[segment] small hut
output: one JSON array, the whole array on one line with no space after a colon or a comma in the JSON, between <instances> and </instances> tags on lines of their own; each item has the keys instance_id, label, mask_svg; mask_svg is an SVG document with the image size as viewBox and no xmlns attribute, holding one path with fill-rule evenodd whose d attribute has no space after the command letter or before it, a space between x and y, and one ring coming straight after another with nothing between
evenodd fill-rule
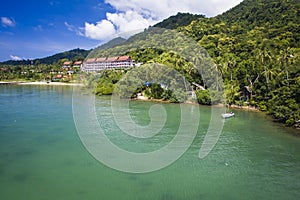
<instances>
[{"instance_id":1,"label":"small hut","mask_svg":"<svg viewBox=\"0 0 300 200\"><path fill-rule=\"evenodd\" d=\"M244 86L241 91L241 96L242 100L247 101L249 101L251 99L252 93L252 92L249 86Z\"/></svg>"}]
</instances>

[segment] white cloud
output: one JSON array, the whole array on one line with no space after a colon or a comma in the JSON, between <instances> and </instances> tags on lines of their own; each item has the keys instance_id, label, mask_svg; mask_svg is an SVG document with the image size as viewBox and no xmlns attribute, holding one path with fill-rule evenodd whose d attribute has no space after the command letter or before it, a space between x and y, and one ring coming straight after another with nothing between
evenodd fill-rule
<instances>
[{"instance_id":1,"label":"white cloud","mask_svg":"<svg viewBox=\"0 0 300 200\"><path fill-rule=\"evenodd\" d=\"M122 35L123 37L127 37L134 34L139 32L145 28L158 22L150 18L144 18L140 13L130 10L129 11L117 13L106 13L106 19L100 21L95 24L86 22L85 25L85 36L94 39L102 41L112 39L118 35Z\"/></svg>"},{"instance_id":2,"label":"white cloud","mask_svg":"<svg viewBox=\"0 0 300 200\"><path fill-rule=\"evenodd\" d=\"M111 38L116 34L116 30L113 23L111 21L107 20L100 20L102 21L95 23L97 24L91 24L87 22L85 24L85 36L93 39L100 40L106 40Z\"/></svg>"},{"instance_id":3,"label":"white cloud","mask_svg":"<svg viewBox=\"0 0 300 200\"><path fill-rule=\"evenodd\" d=\"M14 27L16 24L14 19L6 17L1 17L1 22L3 27Z\"/></svg>"},{"instance_id":4,"label":"white cloud","mask_svg":"<svg viewBox=\"0 0 300 200\"><path fill-rule=\"evenodd\" d=\"M160 20L178 12L189 12L193 10L193 5L198 1L192 1L186 2L186 0L106 0L105 2L113 6L116 10L126 12L124 11L133 10L141 15L147 17L145 18L150 18Z\"/></svg>"},{"instance_id":5,"label":"white cloud","mask_svg":"<svg viewBox=\"0 0 300 200\"><path fill-rule=\"evenodd\" d=\"M18 56L12 55L10 55L10 57L11 59L16 61L21 60L22 60L22 58Z\"/></svg>"},{"instance_id":6,"label":"white cloud","mask_svg":"<svg viewBox=\"0 0 300 200\"><path fill-rule=\"evenodd\" d=\"M120 32L123 33L138 30L148 27L156 23L156 21L150 18L147 19L143 17L143 16L136 12L131 10L130 10L123 13L107 13L107 18L110 22L114 24L116 28L116 32Z\"/></svg>"},{"instance_id":7,"label":"white cloud","mask_svg":"<svg viewBox=\"0 0 300 200\"><path fill-rule=\"evenodd\" d=\"M243 0L209 0L211 1L203 0L105 0L105 3L110 4L116 11L116 13L106 13L106 18L100 21L95 24L86 22L84 28L86 37L98 40L109 40L117 34L127 34L131 35L140 31L166 18L179 12L199 14L203 14L209 16L214 16L222 13L241 2Z\"/></svg>"}]
</instances>

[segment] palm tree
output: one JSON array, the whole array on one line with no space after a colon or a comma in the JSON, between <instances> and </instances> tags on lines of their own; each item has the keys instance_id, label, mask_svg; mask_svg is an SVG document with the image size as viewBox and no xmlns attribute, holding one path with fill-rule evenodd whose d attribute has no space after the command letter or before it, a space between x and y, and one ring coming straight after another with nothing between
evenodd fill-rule
<instances>
[{"instance_id":1,"label":"palm tree","mask_svg":"<svg viewBox=\"0 0 300 200\"><path fill-rule=\"evenodd\" d=\"M222 62L222 58L220 57L219 56L216 60L217 76L217 91L219 91L219 87L220 85L219 80L221 76L221 78L223 77L224 69Z\"/></svg>"},{"instance_id":2,"label":"palm tree","mask_svg":"<svg viewBox=\"0 0 300 200\"><path fill-rule=\"evenodd\" d=\"M263 72L265 76L266 82L267 94L269 91L269 79L267 70L267 66L266 65L270 62L272 58L270 54L266 48L262 49L259 49L258 52L257 56L261 65L263 66L264 70L264 72Z\"/></svg>"},{"instance_id":3,"label":"palm tree","mask_svg":"<svg viewBox=\"0 0 300 200\"><path fill-rule=\"evenodd\" d=\"M236 58L234 54L230 53L225 53L223 57L224 58L223 61L223 72L228 71L229 69L230 75L230 79L232 83L233 80L233 71L236 66Z\"/></svg>"},{"instance_id":4,"label":"palm tree","mask_svg":"<svg viewBox=\"0 0 300 200\"><path fill-rule=\"evenodd\" d=\"M286 68L285 69L286 77L286 79L289 86L289 73L288 66L289 58L293 58L293 56L294 55L290 54L290 48L289 47L285 48L286 49L280 51L280 60L282 67Z\"/></svg>"},{"instance_id":5,"label":"palm tree","mask_svg":"<svg viewBox=\"0 0 300 200\"><path fill-rule=\"evenodd\" d=\"M228 61L228 65L230 72L230 80L232 81L233 80L233 76L232 72L236 65L236 59L234 57L230 57L230 59Z\"/></svg>"},{"instance_id":6,"label":"palm tree","mask_svg":"<svg viewBox=\"0 0 300 200\"><path fill-rule=\"evenodd\" d=\"M250 90L250 100L254 99L253 98L253 93L254 85L257 81L258 82L259 77L260 77L259 73L257 76L253 78L253 76L248 75L248 80L250 84L249 88Z\"/></svg>"}]
</instances>

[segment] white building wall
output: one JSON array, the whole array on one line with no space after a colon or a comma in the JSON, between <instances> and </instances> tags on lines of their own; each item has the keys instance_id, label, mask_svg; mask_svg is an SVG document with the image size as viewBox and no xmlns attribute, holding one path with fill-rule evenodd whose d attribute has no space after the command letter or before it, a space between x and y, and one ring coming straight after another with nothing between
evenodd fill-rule
<instances>
[{"instance_id":1,"label":"white building wall","mask_svg":"<svg viewBox=\"0 0 300 200\"><path fill-rule=\"evenodd\" d=\"M126 61L108 62L95 62L83 63L82 67L82 71L87 72L96 72L104 70L117 69L126 68L130 68L134 67L134 63L131 59L131 61Z\"/></svg>"}]
</instances>

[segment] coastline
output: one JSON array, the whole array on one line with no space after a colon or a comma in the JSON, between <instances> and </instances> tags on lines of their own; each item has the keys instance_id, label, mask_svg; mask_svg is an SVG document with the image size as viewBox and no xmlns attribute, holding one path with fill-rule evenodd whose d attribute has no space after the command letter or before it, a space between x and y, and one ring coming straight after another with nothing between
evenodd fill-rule
<instances>
[{"instance_id":1,"label":"coastline","mask_svg":"<svg viewBox=\"0 0 300 200\"><path fill-rule=\"evenodd\" d=\"M225 106L228 107L230 109L234 109L247 111L258 112L264 112L255 107L249 106L232 105L230 106Z\"/></svg>"},{"instance_id":2,"label":"coastline","mask_svg":"<svg viewBox=\"0 0 300 200\"><path fill-rule=\"evenodd\" d=\"M10 84L17 85L48 85L55 86L53 85L60 86L84 86L84 84L80 83L71 83L55 82L45 82L41 81L35 82L30 82L14 81L0 81L0 85L7 85L5 84L10 85Z\"/></svg>"},{"instance_id":3,"label":"coastline","mask_svg":"<svg viewBox=\"0 0 300 200\"><path fill-rule=\"evenodd\" d=\"M234 105L234 104L230 106L226 104L219 104L215 105L203 105L201 106L210 106L224 108L232 109L237 110L249 111L254 112L262 112L262 111L255 107L249 106L244 106ZM138 97L131 100L140 101L150 102L167 103L172 103L172 102L160 99L150 99L142 97ZM183 103L186 104L190 104L197 105L201 105L196 102L191 101L187 101Z\"/></svg>"},{"instance_id":4,"label":"coastline","mask_svg":"<svg viewBox=\"0 0 300 200\"><path fill-rule=\"evenodd\" d=\"M23 81L0 81L0 85L11 85L9 84L18 85L40 85L59 86L84 86L84 84L82 83L75 83L55 82L50 82L40 81L32 82L34 81L29 82ZM211 105L209 106L221 107L225 107L229 109L241 110L245 111L256 112L262 112L262 111L255 107L250 106L246 106L234 105L234 104L229 106L228 104L224 105L225 104L220 104L216 105ZM160 99L151 99L140 97L138 97L131 100L150 102L167 103L172 103L172 102ZM185 104L189 104L202 105L195 102L189 101L183 103Z\"/></svg>"}]
</instances>

